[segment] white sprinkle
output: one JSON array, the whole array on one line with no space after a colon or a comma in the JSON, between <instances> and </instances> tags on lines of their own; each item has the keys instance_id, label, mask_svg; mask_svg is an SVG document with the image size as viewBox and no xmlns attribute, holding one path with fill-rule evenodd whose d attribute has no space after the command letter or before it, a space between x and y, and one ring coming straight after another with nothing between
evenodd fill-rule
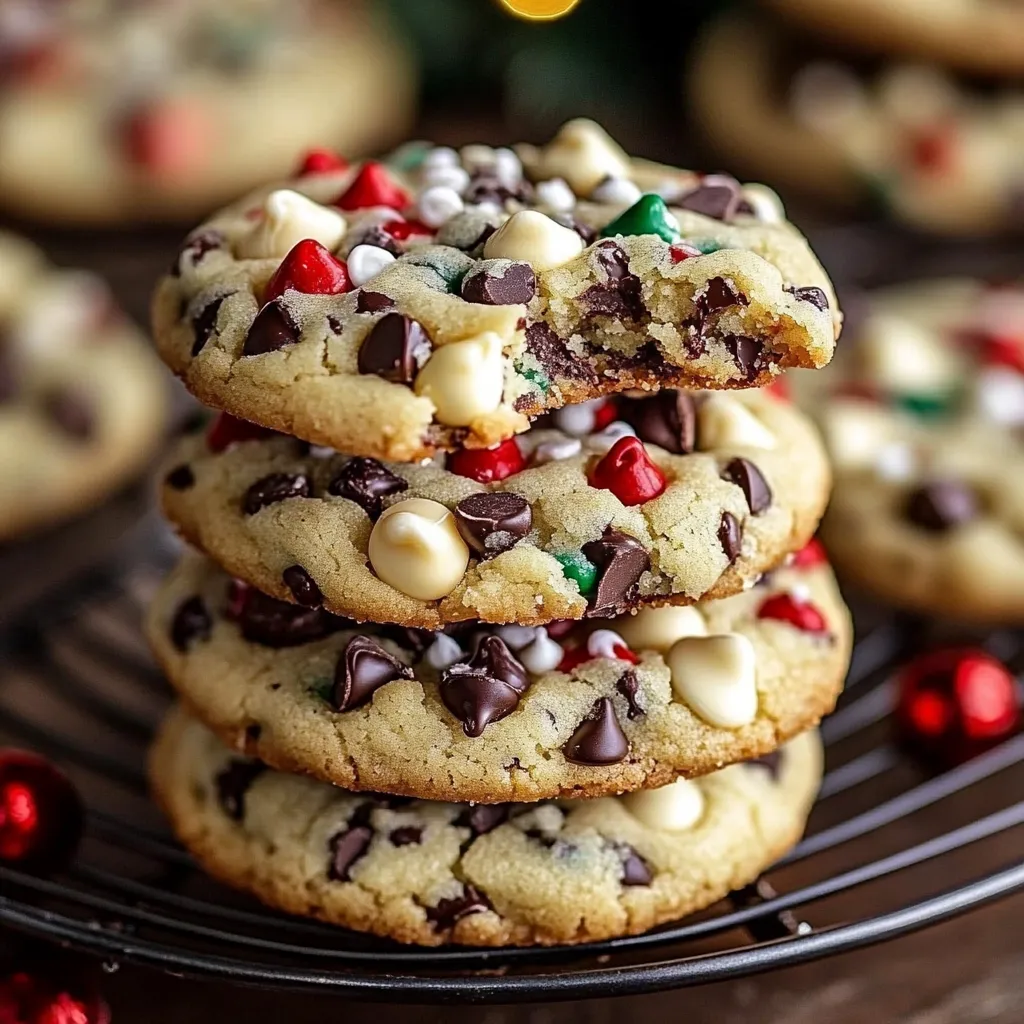
<instances>
[{"instance_id":1,"label":"white sprinkle","mask_svg":"<svg viewBox=\"0 0 1024 1024\"><path fill-rule=\"evenodd\" d=\"M459 166L460 162L459 154L452 147L435 147L426 154L421 165L424 171L440 168L445 168Z\"/></svg>"},{"instance_id":2,"label":"white sprinkle","mask_svg":"<svg viewBox=\"0 0 1024 1024\"><path fill-rule=\"evenodd\" d=\"M599 629L590 634L587 640L587 652L594 658L617 658L616 648L628 648L621 635L610 629Z\"/></svg>"},{"instance_id":3,"label":"white sprinkle","mask_svg":"<svg viewBox=\"0 0 1024 1024\"><path fill-rule=\"evenodd\" d=\"M559 429L568 434L579 437L589 434L594 431L596 412L604 403L604 399L595 399L564 407L554 412L552 417L555 424Z\"/></svg>"},{"instance_id":4,"label":"white sprinkle","mask_svg":"<svg viewBox=\"0 0 1024 1024\"><path fill-rule=\"evenodd\" d=\"M523 176L523 169L522 164L516 153L507 147L494 149L494 170L499 182L507 187L512 187L519 183Z\"/></svg>"},{"instance_id":5,"label":"white sprinkle","mask_svg":"<svg viewBox=\"0 0 1024 1024\"><path fill-rule=\"evenodd\" d=\"M534 640L527 646L517 652L517 657L526 669L533 674L538 674L554 670L562 661L564 654L562 647L550 637L545 629L539 629Z\"/></svg>"},{"instance_id":6,"label":"white sprinkle","mask_svg":"<svg viewBox=\"0 0 1024 1024\"><path fill-rule=\"evenodd\" d=\"M595 202L619 205L630 206L639 200L642 193L640 188L629 179L609 176L599 183L592 193L590 197Z\"/></svg>"},{"instance_id":7,"label":"white sprinkle","mask_svg":"<svg viewBox=\"0 0 1024 1024\"><path fill-rule=\"evenodd\" d=\"M434 634L434 641L425 653L424 658L431 667L438 671L445 669L463 659L464 653L458 643L451 637L441 632Z\"/></svg>"},{"instance_id":8,"label":"white sprinkle","mask_svg":"<svg viewBox=\"0 0 1024 1024\"><path fill-rule=\"evenodd\" d=\"M439 228L453 216L463 211L464 204L457 191L443 184L425 189L419 197L417 207L420 219L430 227Z\"/></svg>"},{"instance_id":9,"label":"white sprinkle","mask_svg":"<svg viewBox=\"0 0 1024 1024\"><path fill-rule=\"evenodd\" d=\"M894 442L883 445L878 451L875 460L875 470L878 476L883 479L896 482L909 480L914 474L916 469L916 459L912 448L908 444L900 442Z\"/></svg>"},{"instance_id":10,"label":"white sprinkle","mask_svg":"<svg viewBox=\"0 0 1024 1024\"><path fill-rule=\"evenodd\" d=\"M567 439L543 442L536 447L533 453L531 461L533 465L539 465L551 462L559 461L576 456L582 449L581 441L576 438L567 438Z\"/></svg>"},{"instance_id":11,"label":"white sprinkle","mask_svg":"<svg viewBox=\"0 0 1024 1024\"><path fill-rule=\"evenodd\" d=\"M627 423L623 421L613 421L601 431L592 435L588 439L588 447L600 452L606 452L612 448L617 441L626 436L636 436L635 430Z\"/></svg>"},{"instance_id":12,"label":"white sprinkle","mask_svg":"<svg viewBox=\"0 0 1024 1024\"><path fill-rule=\"evenodd\" d=\"M536 197L539 204L555 211L566 212L571 211L576 203L576 196L567 183L562 178L556 178L537 183L535 187Z\"/></svg>"},{"instance_id":13,"label":"white sprinkle","mask_svg":"<svg viewBox=\"0 0 1024 1024\"><path fill-rule=\"evenodd\" d=\"M395 256L384 249L373 245L359 244L352 249L347 258L347 264L351 281L356 287L360 287L372 279L389 265L395 261Z\"/></svg>"},{"instance_id":14,"label":"white sprinkle","mask_svg":"<svg viewBox=\"0 0 1024 1024\"><path fill-rule=\"evenodd\" d=\"M988 420L1012 427L1024 425L1024 375L1008 367L990 367L979 371L975 385L975 404L980 414Z\"/></svg>"},{"instance_id":15,"label":"white sprinkle","mask_svg":"<svg viewBox=\"0 0 1024 1024\"><path fill-rule=\"evenodd\" d=\"M470 179L468 172L460 166L442 166L426 169L423 176L424 184L428 186L446 186L460 193L468 186Z\"/></svg>"},{"instance_id":16,"label":"white sprinkle","mask_svg":"<svg viewBox=\"0 0 1024 1024\"><path fill-rule=\"evenodd\" d=\"M495 632L506 644L511 650L519 650L532 642L538 633L538 628L511 624L499 627Z\"/></svg>"}]
</instances>

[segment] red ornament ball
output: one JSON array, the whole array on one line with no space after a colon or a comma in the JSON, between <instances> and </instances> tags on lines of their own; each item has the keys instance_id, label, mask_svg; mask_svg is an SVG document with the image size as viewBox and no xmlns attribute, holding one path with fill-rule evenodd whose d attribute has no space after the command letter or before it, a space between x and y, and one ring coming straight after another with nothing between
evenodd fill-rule
<instances>
[{"instance_id":1,"label":"red ornament ball","mask_svg":"<svg viewBox=\"0 0 1024 1024\"><path fill-rule=\"evenodd\" d=\"M263 298L264 303L270 302L284 294L286 290L290 289L306 294L340 294L352 290L352 285L346 264L338 260L322 245L313 239L306 239L297 243L286 256L267 284Z\"/></svg>"},{"instance_id":2,"label":"red ornament ball","mask_svg":"<svg viewBox=\"0 0 1024 1024\"><path fill-rule=\"evenodd\" d=\"M624 505L633 506L649 501L661 494L667 486L666 477L648 455L643 443L636 436L626 436L619 439L593 469L590 476L591 486L610 490Z\"/></svg>"},{"instance_id":3,"label":"red ornament ball","mask_svg":"<svg viewBox=\"0 0 1024 1024\"><path fill-rule=\"evenodd\" d=\"M76 852L84 827L84 808L76 790L68 778L43 757L23 750L0 750L0 863L31 872L45 874L65 868Z\"/></svg>"},{"instance_id":4,"label":"red ornament ball","mask_svg":"<svg viewBox=\"0 0 1024 1024\"><path fill-rule=\"evenodd\" d=\"M946 765L961 763L998 744L1019 730L1022 722L1021 698L1012 674L1001 662L981 650L966 648L945 648L928 653L912 661L901 670L898 679L897 720L903 739L922 753Z\"/></svg>"},{"instance_id":5,"label":"red ornament ball","mask_svg":"<svg viewBox=\"0 0 1024 1024\"><path fill-rule=\"evenodd\" d=\"M485 484L500 481L526 468L525 458L514 439L508 439L493 447L482 449L460 449L447 454L446 467L449 471Z\"/></svg>"}]
</instances>

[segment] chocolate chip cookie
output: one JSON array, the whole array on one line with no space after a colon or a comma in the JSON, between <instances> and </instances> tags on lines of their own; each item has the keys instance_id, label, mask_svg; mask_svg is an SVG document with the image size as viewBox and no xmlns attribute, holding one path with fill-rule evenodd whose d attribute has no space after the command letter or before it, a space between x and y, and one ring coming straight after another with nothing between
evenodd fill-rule
<instances>
[{"instance_id":1,"label":"chocolate chip cookie","mask_svg":"<svg viewBox=\"0 0 1024 1024\"><path fill-rule=\"evenodd\" d=\"M898 605L955 618L990 623L1024 623L1024 287L947 278L875 293L865 325L837 365L818 380L807 374L800 381L808 406L818 414L837 474L835 491L822 533L840 573Z\"/></svg>"},{"instance_id":2,"label":"chocolate chip cookie","mask_svg":"<svg viewBox=\"0 0 1024 1024\"><path fill-rule=\"evenodd\" d=\"M169 459L162 492L164 511L183 535L234 574L274 597L357 619L433 628L466 619L532 624L616 613L653 601L689 602L735 594L810 539L826 503L830 472L816 432L801 414L768 392L694 393L668 391L646 398L619 397L563 409L526 433L490 450L460 450L418 466L338 454L221 418L204 435L185 438Z\"/></svg>"},{"instance_id":3,"label":"chocolate chip cookie","mask_svg":"<svg viewBox=\"0 0 1024 1024\"><path fill-rule=\"evenodd\" d=\"M403 147L384 163L369 162L348 170L318 169L255 193L211 218L191 235L156 291L152 321L162 357L202 402L246 420L362 457L412 462L453 447L490 447L528 428L531 416L617 391L674 384L711 388L736 388L767 384L786 366L821 367L832 355L841 320L830 283L802 237L786 222L775 194L724 175L701 175L631 159L594 123L575 120L543 148Z\"/></svg>"},{"instance_id":4,"label":"chocolate chip cookie","mask_svg":"<svg viewBox=\"0 0 1024 1024\"><path fill-rule=\"evenodd\" d=\"M146 631L160 664L187 706L228 743L282 770L305 773L347 788L383 791L424 798L489 803L623 792L707 773L729 763L771 753L779 743L814 725L835 703L849 662L851 629L847 613L819 548L813 544L794 557L793 564L742 595L693 607L665 607L585 624L563 623L543 627L464 625L441 632L356 624L317 610L280 602L232 581L197 554L187 557L165 582L152 607Z\"/></svg>"},{"instance_id":5,"label":"chocolate chip cookie","mask_svg":"<svg viewBox=\"0 0 1024 1024\"><path fill-rule=\"evenodd\" d=\"M230 752L204 727L175 710L165 724L151 755L151 782L181 841L213 875L277 908L410 943L491 946L575 943L641 932L708 906L751 881L799 840L821 778L821 749L814 732L802 735L767 759L736 765L696 781L681 780L660 789L605 799L481 806L352 794L308 779L280 774Z\"/></svg>"},{"instance_id":6,"label":"chocolate chip cookie","mask_svg":"<svg viewBox=\"0 0 1024 1024\"><path fill-rule=\"evenodd\" d=\"M0 540L7 540L79 512L98 502L138 473L158 442L164 423L166 406L159 365L139 332L117 311L102 281L85 272L56 270L46 264L40 251L13 236L0 233L0 528Z\"/></svg>"}]
</instances>

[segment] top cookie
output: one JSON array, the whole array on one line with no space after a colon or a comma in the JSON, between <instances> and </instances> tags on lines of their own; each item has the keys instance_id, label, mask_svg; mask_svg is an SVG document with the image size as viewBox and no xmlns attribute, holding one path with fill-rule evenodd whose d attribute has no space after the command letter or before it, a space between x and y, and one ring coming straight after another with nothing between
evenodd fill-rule
<instances>
[{"instance_id":1,"label":"top cookie","mask_svg":"<svg viewBox=\"0 0 1024 1024\"><path fill-rule=\"evenodd\" d=\"M241 418L352 454L398 461L416 461L442 449L490 446L526 429L532 415L615 391L675 384L712 389L764 385L784 367L821 367L830 360L841 320L829 279L770 191L720 175L704 176L631 159L594 123L575 120L544 148L404 148L383 163L336 171L316 162L292 183L263 189L219 213L190 236L156 291L152 315L159 352L199 399Z\"/></svg>"}]
</instances>

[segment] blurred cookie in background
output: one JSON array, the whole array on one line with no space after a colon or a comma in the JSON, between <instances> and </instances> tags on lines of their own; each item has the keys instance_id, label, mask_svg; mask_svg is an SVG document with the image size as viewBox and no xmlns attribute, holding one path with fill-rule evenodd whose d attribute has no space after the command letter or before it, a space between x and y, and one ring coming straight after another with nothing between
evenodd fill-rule
<instances>
[{"instance_id":1,"label":"blurred cookie in background","mask_svg":"<svg viewBox=\"0 0 1024 1024\"><path fill-rule=\"evenodd\" d=\"M901 607L982 624L1024 624L1024 284L987 284L976 280L948 278L923 281L874 293L864 322L825 372L795 376L796 392L821 425L836 475L833 499L820 532L839 575Z\"/></svg>"},{"instance_id":2,"label":"blurred cookie in background","mask_svg":"<svg viewBox=\"0 0 1024 1024\"><path fill-rule=\"evenodd\" d=\"M703 133L722 156L771 184L786 185L827 201L881 208L891 218L928 231L957 235L1014 233L1024 230L1024 91L1010 86L958 81L940 68L832 54L752 13L737 13L714 23L696 49L688 84L692 112Z\"/></svg>"},{"instance_id":3,"label":"blurred cookie in background","mask_svg":"<svg viewBox=\"0 0 1024 1024\"><path fill-rule=\"evenodd\" d=\"M143 335L117 311L103 282L87 272L55 270L36 248L13 236L0 233L0 541L7 541L93 507L140 472L161 439L168 405L161 373Z\"/></svg>"},{"instance_id":4,"label":"blurred cookie in background","mask_svg":"<svg viewBox=\"0 0 1024 1024\"><path fill-rule=\"evenodd\" d=\"M768 6L797 24L820 33L824 36L883 53L933 62L971 72L1010 76L1024 74L1024 6L1017 0L767 0Z\"/></svg>"},{"instance_id":5,"label":"blurred cookie in background","mask_svg":"<svg viewBox=\"0 0 1024 1024\"><path fill-rule=\"evenodd\" d=\"M112 0L4 0L0 5L0 204L11 213L48 222L95 225L192 219L245 189L288 171L311 146L327 145L358 155L386 144L403 133L413 114L414 75L409 57L376 12L353 0L175 0L137 0L129 4Z\"/></svg>"}]
</instances>

